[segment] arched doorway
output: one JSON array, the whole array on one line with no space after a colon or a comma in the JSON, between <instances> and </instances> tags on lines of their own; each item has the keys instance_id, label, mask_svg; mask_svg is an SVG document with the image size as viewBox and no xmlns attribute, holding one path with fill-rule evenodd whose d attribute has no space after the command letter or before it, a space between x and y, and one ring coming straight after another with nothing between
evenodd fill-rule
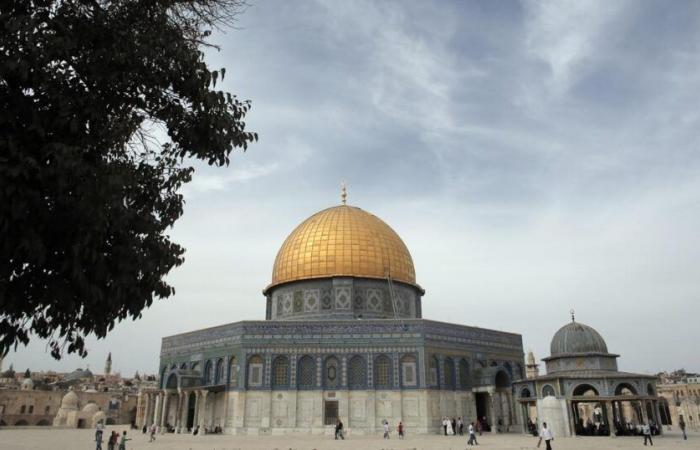
<instances>
[{"instance_id":1,"label":"arched doorway","mask_svg":"<svg viewBox=\"0 0 700 450\"><path fill-rule=\"evenodd\" d=\"M617 436L634 435L639 433L638 426L642 424L642 420L643 416L642 411L643 406L638 396L637 390L632 384L625 382L621 382L615 388L614 393L617 398L613 403L614 425L615 432Z\"/></svg>"},{"instance_id":2,"label":"arched doorway","mask_svg":"<svg viewBox=\"0 0 700 450\"><path fill-rule=\"evenodd\" d=\"M524 431L530 434L537 435L538 431L536 397L535 399L529 387L523 387L520 391L518 397L522 410L522 415L524 419L523 430Z\"/></svg>"},{"instance_id":3,"label":"arched doorway","mask_svg":"<svg viewBox=\"0 0 700 450\"><path fill-rule=\"evenodd\" d=\"M189 430L193 429L194 425L195 412L196 400L196 395L193 391L189 394L188 405L187 420L186 425Z\"/></svg>"},{"instance_id":4,"label":"arched doorway","mask_svg":"<svg viewBox=\"0 0 700 450\"><path fill-rule=\"evenodd\" d=\"M598 389L591 384L583 383L576 386L572 392L572 398L571 405L574 418L575 431L576 435L591 436L609 436L610 432L610 428L605 405L600 401Z\"/></svg>"}]
</instances>

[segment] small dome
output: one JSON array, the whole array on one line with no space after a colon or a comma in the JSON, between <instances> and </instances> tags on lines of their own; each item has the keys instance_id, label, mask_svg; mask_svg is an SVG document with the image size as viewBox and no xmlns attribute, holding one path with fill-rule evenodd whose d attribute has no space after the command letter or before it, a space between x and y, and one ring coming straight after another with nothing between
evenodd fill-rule
<instances>
[{"instance_id":1,"label":"small dome","mask_svg":"<svg viewBox=\"0 0 700 450\"><path fill-rule=\"evenodd\" d=\"M24 390L32 390L34 387L34 383L32 379L31 378L27 378L22 382L21 389Z\"/></svg>"},{"instance_id":2,"label":"small dome","mask_svg":"<svg viewBox=\"0 0 700 450\"><path fill-rule=\"evenodd\" d=\"M99 407L94 403L89 403L84 406L84 407L82 411L89 414L94 414L98 412L99 412Z\"/></svg>"},{"instance_id":3,"label":"small dome","mask_svg":"<svg viewBox=\"0 0 700 450\"><path fill-rule=\"evenodd\" d=\"M89 379L93 377L92 373L89 369L85 370L79 368L65 376L65 380L68 381L80 380L85 379Z\"/></svg>"},{"instance_id":4,"label":"small dome","mask_svg":"<svg viewBox=\"0 0 700 450\"><path fill-rule=\"evenodd\" d=\"M63 398L61 404L61 409L77 409L79 400L77 395L73 391L69 391Z\"/></svg>"},{"instance_id":5,"label":"small dome","mask_svg":"<svg viewBox=\"0 0 700 450\"><path fill-rule=\"evenodd\" d=\"M557 331L552 339L550 349L550 355L554 356L568 354L595 353L608 353L607 345L602 337L596 330L589 326L573 321Z\"/></svg>"}]
</instances>

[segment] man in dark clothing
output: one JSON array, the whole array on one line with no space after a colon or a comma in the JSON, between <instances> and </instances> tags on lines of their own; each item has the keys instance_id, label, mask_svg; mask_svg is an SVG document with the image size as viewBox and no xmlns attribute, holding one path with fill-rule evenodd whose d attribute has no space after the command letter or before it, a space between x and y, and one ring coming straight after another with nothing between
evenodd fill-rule
<instances>
[{"instance_id":1,"label":"man in dark clothing","mask_svg":"<svg viewBox=\"0 0 700 450\"><path fill-rule=\"evenodd\" d=\"M335 429L335 438L336 440L340 437L341 440L344 440L343 431L343 425L342 421L338 418L337 423Z\"/></svg>"}]
</instances>

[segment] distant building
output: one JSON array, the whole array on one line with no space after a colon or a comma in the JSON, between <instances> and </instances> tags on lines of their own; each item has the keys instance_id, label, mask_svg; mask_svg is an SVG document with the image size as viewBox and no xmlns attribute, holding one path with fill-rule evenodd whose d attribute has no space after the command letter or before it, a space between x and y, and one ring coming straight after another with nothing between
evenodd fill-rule
<instances>
[{"instance_id":1,"label":"distant building","mask_svg":"<svg viewBox=\"0 0 700 450\"><path fill-rule=\"evenodd\" d=\"M659 395L662 397L666 416L665 425L672 425L677 427L681 417L684 420L688 429L696 431L700 430L700 381L697 376L691 376L679 381L669 382L669 378L665 378L666 383L657 385Z\"/></svg>"},{"instance_id":2,"label":"distant building","mask_svg":"<svg viewBox=\"0 0 700 450\"><path fill-rule=\"evenodd\" d=\"M156 385L155 376L144 376L142 380L123 379L117 375L95 375L88 369L77 369L72 372L63 374L52 372L31 372L27 370L23 375L17 374L11 366L7 371L0 373L0 426L52 426L79 428L95 426L99 422L106 424L129 424L135 422L139 389ZM111 354L107 360L111 363Z\"/></svg>"}]
</instances>

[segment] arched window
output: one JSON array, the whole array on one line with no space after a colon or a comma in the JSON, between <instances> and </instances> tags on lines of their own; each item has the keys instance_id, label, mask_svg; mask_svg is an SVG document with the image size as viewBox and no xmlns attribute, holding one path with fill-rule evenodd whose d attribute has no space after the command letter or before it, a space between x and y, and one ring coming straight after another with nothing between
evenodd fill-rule
<instances>
[{"instance_id":1,"label":"arched window","mask_svg":"<svg viewBox=\"0 0 700 450\"><path fill-rule=\"evenodd\" d=\"M181 363L180 368L180 369L185 370L187 369L187 364L188 363L185 362Z\"/></svg>"},{"instance_id":2,"label":"arched window","mask_svg":"<svg viewBox=\"0 0 700 450\"><path fill-rule=\"evenodd\" d=\"M380 355L375 359L374 368L374 380L375 388L388 388L392 386L392 377L391 362L389 358L385 355Z\"/></svg>"},{"instance_id":3,"label":"arched window","mask_svg":"<svg viewBox=\"0 0 700 450\"><path fill-rule=\"evenodd\" d=\"M637 392L635 388L631 385L627 383L621 383L619 384L618 384L615 390L615 394L616 396L625 395L637 395Z\"/></svg>"},{"instance_id":4,"label":"arched window","mask_svg":"<svg viewBox=\"0 0 700 450\"><path fill-rule=\"evenodd\" d=\"M470 384L470 380L469 365L466 359L462 358L459 363L459 387L463 389L468 388Z\"/></svg>"},{"instance_id":5,"label":"arched window","mask_svg":"<svg viewBox=\"0 0 700 450\"><path fill-rule=\"evenodd\" d=\"M439 386L439 369L438 371L439 364L437 356L431 356L429 359L428 375L429 379L429 384L433 386Z\"/></svg>"},{"instance_id":6,"label":"arched window","mask_svg":"<svg viewBox=\"0 0 700 450\"><path fill-rule=\"evenodd\" d=\"M647 395L652 396L656 395L655 394L655 390L652 384L650 382L647 386ZM697 396L697 393L696 394Z\"/></svg>"},{"instance_id":7,"label":"arched window","mask_svg":"<svg viewBox=\"0 0 700 450\"><path fill-rule=\"evenodd\" d=\"M550 385L545 385L542 389L542 396L544 397L551 396L555 396L555 392L553 387Z\"/></svg>"},{"instance_id":8,"label":"arched window","mask_svg":"<svg viewBox=\"0 0 700 450\"><path fill-rule=\"evenodd\" d=\"M520 392L520 397L523 398L529 398L531 397L531 393L529 389L526 387L524 387Z\"/></svg>"},{"instance_id":9,"label":"arched window","mask_svg":"<svg viewBox=\"0 0 700 450\"><path fill-rule=\"evenodd\" d=\"M413 387L417 386L417 361L415 355L404 355L401 360L401 380L402 386L407 387Z\"/></svg>"},{"instance_id":10,"label":"arched window","mask_svg":"<svg viewBox=\"0 0 700 450\"><path fill-rule=\"evenodd\" d=\"M213 378L213 374L212 365L211 361L206 361L205 366L203 380L203 384L206 385L210 385L212 382Z\"/></svg>"},{"instance_id":11,"label":"arched window","mask_svg":"<svg viewBox=\"0 0 700 450\"><path fill-rule=\"evenodd\" d=\"M452 359L446 356L443 363L443 367L445 380L445 386L449 388L454 389L455 385L455 368L454 363Z\"/></svg>"},{"instance_id":12,"label":"arched window","mask_svg":"<svg viewBox=\"0 0 700 450\"><path fill-rule=\"evenodd\" d=\"M497 388L505 388L510 387L511 383L510 384L510 379L506 371L502 370L499 370L496 374L495 378L494 379L494 383Z\"/></svg>"},{"instance_id":13,"label":"arched window","mask_svg":"<svg viewBox=\"0 0 700 450\"><path fill-rule=\"evenodd\" d=\"M262 386L263 382L263 361L262 356L256 355L249 358L248 365L247 373L248 377L248 386L253 387L258 387Z\"/></svg>"},{"instance_id":14,"label":"arched window","mask_svg":"<svg viewBox=\"0 0 700 450\"><path fill-rule=\"evenodd\" d=\"M324 372L324 384L326 388L337 388L340 384L340 368L338 358L331 356L326 359L325 363Z\"/></svg>"},{"instance_id":15,"label":"arched window","mask_svg":"<svg viewBox=\"0 0 700 450\"><path fill-rule=\"evenodd\" d=\"M574 388L572 395L575 396L598 396L599 394L597 389L589 384L580 384Z\"/></svg>"},{"instance_id":16,"label":"arched window","mask_svg":"<svg viewBox=\"0 0 700 450\"><path fill-rule=\"evenodd\" d=\"M297 380L298 387L303 388L312 388L316 386L316 365L313 358L308 355L306 355L299 359L297 371Z\"/></svg>"},{"instance_id":17,"label":"arched window","mask_svg":"<svg viewBox=\"0 0 700 450\"><path fill-rule=\"evenodd\" d=\"M229 364L229 383L231 387L238 387L238 362L236 356L231 356Z\"/></svg>"},{"instance_id":18,"label":"arched window","mask_svg":"<svg viewBox=\"0 0 700 450\"><path fill-rule=\"evenodd\" d=\"M364 359L358 355L354 355L350 360L348 364L348 387L352 389L361 388L366 387L366 368Z\"/></svg>"},{"instance_id":19,"label":"arched window","mask_svg":"<svg viewBox=\"0 0 700 450\"><path fill-rule=\"evenodd\" d=\"M224 372L223 374L224 367L224 363L223 359L219 358L216 364L214 383L215 384L219 384L223 383L224 379Z\"/></svg>"},{"instance_id":20,"label":"arched window","mask_svg":"<svg viewBox=\"0 0 700 450\"><path fill-rule=\"evenodd\" d=\"M289 384L289 362L287 356L279 356L274 359L272 369L273 374L272 379L272 387L287 387Z\"/></svg>"},{"instance_id":21,"label":"arched window","mask_svg":"<svg viewBox=\"0 0 700 450\"><path fill-rule=\"evenodd\" d=\"M196 371L200 370L200 363L198 362L194 362L193 364L192 362L191 370Z\"/></svg>"}]
</instances>

